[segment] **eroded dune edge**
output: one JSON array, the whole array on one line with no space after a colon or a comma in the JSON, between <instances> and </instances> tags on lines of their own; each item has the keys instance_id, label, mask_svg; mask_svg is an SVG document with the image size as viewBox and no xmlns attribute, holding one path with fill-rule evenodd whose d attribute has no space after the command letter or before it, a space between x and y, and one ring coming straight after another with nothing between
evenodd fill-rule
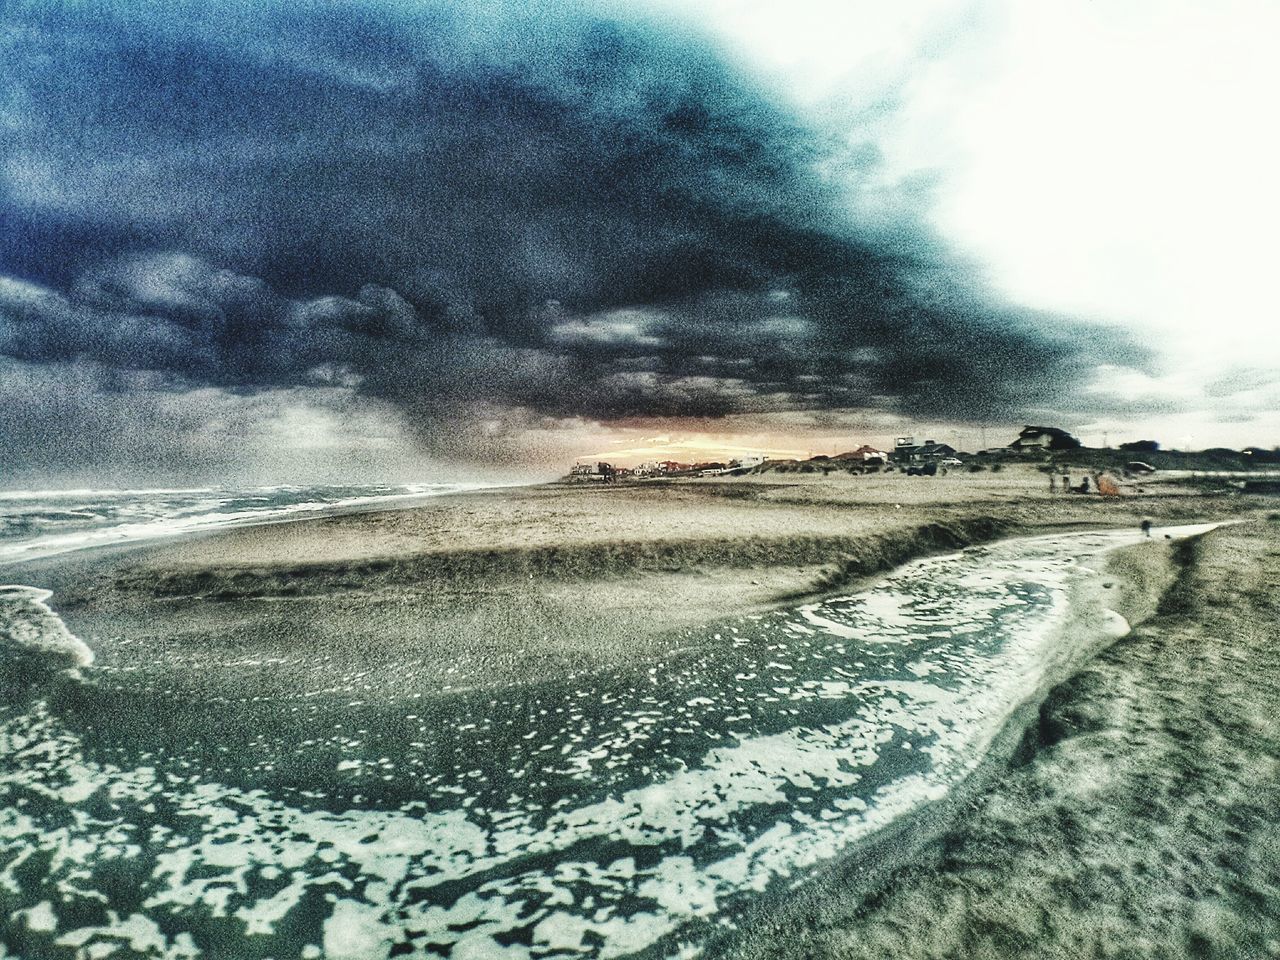
<instances>
[{"instance_id":1,"label":"eroded dune edge","mask_svg":"<svg viewBox=\"0 0 1280 960\"><path fill-rule=\"evenodd\" d=\"M1135 611L1159 597L1148 617L1051 692L1026 719L1024 740L1005 769L990 774L983 790L967 792L963 814L867 898L858 889L855 875L834 875L767 919L731 948L733 956L879 958L958 957L1263 957L1280 955L1280 793L1280 658L1276 657L1280 531L1272 520L1223 527L1171 550L1167 569L1135 550L1118 554L1111 569L1127 576Z\"/></svg>"},{"instance_id":2,"label":"eroded dune edge","mask_svg":"<svg viewBox=\"0 0 1280 960\"><path fill-rule=\"evenodd\" d=\"M206 566L190 569L130 568L114 579L118 589L164 597L200 596L220 600L278 596L306 596L350 590L430 584L445 588L462 584L529 580L574 582L592 578L719 569L822 567L813 582L795 590L795 597L832 589L931 553L983 543L1008 534L1015 527L1008 519L976 514L944 522L905 524L884 533L806 534L759 537L659 538L642 541L612 541L576 544L424 552L408 556L252 566Z\"/></svg>"}]
</instances>

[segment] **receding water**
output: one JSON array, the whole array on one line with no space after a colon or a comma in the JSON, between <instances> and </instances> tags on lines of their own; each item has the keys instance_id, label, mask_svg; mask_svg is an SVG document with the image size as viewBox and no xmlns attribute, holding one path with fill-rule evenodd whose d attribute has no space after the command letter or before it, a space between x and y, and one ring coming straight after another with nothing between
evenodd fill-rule
<instances>
[{"instance_id":1,"label":"receding water","mask_svg":"<svg viewBox=\"0 0 1280 960\"><path fill-rule=\"evenodd\" d=\"M689 635L684 652L634 670L585 673L491 690L419 699L390 685L351 701L348 690L300 689L260 703L219 703L197 745L164 734L165 671L154 671L144 721L100 729L113 665L80 657L56 614L57 600L26 588L0 588L0 649L11 662L31 662L34 623L53 634L49 672L10 671L0 725L0 940L22 956L383 957L402 953L460 958L695 954L710 937L733 930L749 908L853 850L876 830L944 795L980 763L996 732L1078 640L1061 636L1071 578L1109 549L1137 539L1126 531L1017 540L909 564L862 594L722 623L708 635ZM223 660L209 670L270 670L270 663ZM234 720L241 710L269 718L250 735ZM172 672L202 669L184 659L164 668Z\"/></svg>"}]
</instances>

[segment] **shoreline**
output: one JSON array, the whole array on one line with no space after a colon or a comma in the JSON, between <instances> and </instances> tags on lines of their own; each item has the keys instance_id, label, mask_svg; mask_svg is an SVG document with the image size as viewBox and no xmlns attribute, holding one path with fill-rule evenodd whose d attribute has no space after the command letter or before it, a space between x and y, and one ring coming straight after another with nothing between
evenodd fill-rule
<instances>
[{"instance_id":1,"label":"shoreline","mask_svg":"<svg viewBox=\"0 0 1280 960\"><path fill-rule=\"evenodd\" d=\"M1239 605L1203 604L1206 591L1228 591L1224 558L1247 540L1280 543L1273 519L1217 529L1174 545L1159 594L1151 594L1152 569L1136 571L1146 612L1124 635L1100 646L1017 711L977 772L943 801L930 830L869 880L854 861L834 866L830 877L799 892L796 899L760 916L758 927L726 943L724 956L752 960L793 956L881 959L932 957L1209 957L1280 956L1280 869L1274 861L1249 868L1248 885L1231 898L1214 876L1212 859L1187 853L1188 838L1165 826L1188 817L1243 769L1257 769L1272 797L1280 794L1267 770L1274 771L1280 728L1270 704L1251 697L1235 697L1226 711L1252 711L1252 727L1228 729L1226 737L1245 742L1226 756L1191 757L1202 750L1186 726L1222 736L1217 719L1187 707L1188 694L1168 691L1163 698L1174 731L1158 761L1149 757L1146 738L1116 737L1129 723L1153 731L1146 717L1147 693L1135 694L1134 683L1156 688L1178 684L1216 702L1218 676L1188 677L1175 656L1154 672L1147 648L1163 651L1170 634L1202 638L1202 624L1219 621L1241 627L1251 622ZM1280 837L1269 817L1199 820L1219 848L1246 848L1257 841L1279 850ZM1255 645L1248 675L1233 682L1280 693L1280 664ZM1124 810L1149 776L1182 784L1155 807ZM1147 884L1173 883L1175 858L1190 856L1203 893L1180 882L1161 893L1141 892ZM1119 921L1116 905L1089 884L1112 883L1127 872ZM1231 804L1261 811L1266 802L1248 794L1260 784L1235 786ZM1221 646L1196 658L1222 657L1231 672L1246 655ZM1109 828L1063 830L1062 821L1100 816ZM1202 765L1207 785L1179 778L1191 761ZM1153 917L1145 914L1154 895L1170 900ZM1275 581L1277 571L1253 570L1247 579ZM1274 607L1270 595L1250 594ZM1112 699L1127 700L1118 713ZM1202 896L1214 905L1199 909ZM1267 628L1254 620L1256 635ZM1047 888L1032 895L1031 884Z\"/></svg>"},{"instance_id":2,"label":"shoreline","mask_svg":"<svg viewBox=\"0 0 1280 960\"><path fill-rule=\"evenodd\" d=\"M551 485L495 489L434 497L410 509L371 511L209 532L169 541L54 556L9 569L30 586L54 591L49 605L129 690L128 671L149 671L146 650L154 647L197 658L208 637L234 636L235 647L271 659L294 662L301 651L368 672L374 684L399 684L398 659L411 655L419 666L412 695L431 699L491 688L513 688L530 678L625 667L679 655L703 629L736 614L757 614L869 586L878 576L915 558L1003 537L1136 524L1141 514L1130 504L1036 497L1019 479L1004 477L993 495L965 498L966 485L878 484L881 502L848 502L868 485L843 483L673 485L661 490L581 490ZM1165 510L1171 521L1227 515L1236 504L1199 497L1177 499ZM310 683L314 669L304 661L254 679L263 696ZM914 493L918 501L895 506L903 493Z\"/></svg>"},{"instance_id":3,"label":"shoreline","mask_svg":"<svg viewBox=\"0 0 1280 960\"><path fill-rule=\"evenodd\" d=\"M145 536L105 537L118 529L150 524L163 525L163 520L127 522L85 531L82 537L88 541L40 551L38 538L29 543L32 554L0 558L0 571L53 561L72 555L108 556L114 553L172 544L179 544L249 528L290 524L365 513L382 513L414 508L439 497L466 496L535 486L539 484L501 484L450 490L384 495L320 504L313 508L299 509L286 506L262 511L260 516L243 517L174 529L163 529ZM214 488L187 490L89 491L50 492L51 499L74 494L109 496L121 494L212 493ZM21 491L23 501L38 501L39 491ZM204 514L201 518L220 517L216 514ZM54 537L73 537L75 534L59 534ZM90 539L95 534L103 535L97 540ZM262 492L279 488L262 488Z\"/></svg>"},{"instance_id":4,"label":"shoreline","mask_svg":"<svg viewBox=\"0 0 1280 960\"><path fill-rule=\"evenodd\" d=\"M297 768L265 742L240 759L206 753L209 776L234 788L269 791L304 783L319 796L279 794L319 810L339 810L365 793L358 780L323 772L324 764L356 756L371 765L388 739L412 738L461 704L483 705L487 691L535 689L540 679L586 683L633 675L647 661L672 670L692 658L719 620L867 589L882 575L913 560L1007 537L1050 536L1070 530L1137 526L1135 505L1006 499L1007 495L895 504L848 502L848 486L807 482L664 491L658 496L522 488L434 498L422 507L258 525L104 555L45 558L35 589L56 589L50 607L98 656L95 702L156 731L161 750L197 739L216 717L233 743L272 728L279 743L307 737L308 723L372 728L360 749L325 745L320 771ZM1026 757L1029 733L1051 696L1107 646L1100 644L1050 671L1033 695L1004 718L977 767L952 784L944 798L885 826L806 882L792 904L785 893L750 911L752 934L712 945L729 956L769 955L769 945L752 940L816 927L834 932L909 874L923 873L946 852L956 831ZM1072 607L1087 581L1134 625L1156 612L1175 571L1175 552L1160 539L1111 552L1105 570L1073 580ZM1259 503L1182 497L1165 512L1173 520L1258 513ZM120 746L105 715L94 738L96 758L107 761ZM314 720L286 720L289 702L320 713ZM456 542L459 529L476 533L472 542ZM335 702L306 701L312 690ZM395 790L377 803L396 804Z\"/></svg>"},{"instance_id":5,"label":"shoreline","mask_svg":"<svg viewBox=\"0 0 1280 960\"><path fill-rule=\"evenodd\" d=\"M1229 504L1223 496L1170 497L1138 495L1112 500L1046 495L1039 488L1039 473L996 485L996 494L967 496L975 481L962 477L933 481L905 480L890 475L857 479L798 476L768 476L626 485L604 488L553 482L493 486L436 493L394 495L394 499L414 502L334 505L293 515L273 516L134 539L117 540L3 561L0 570L53 570L64 562L78 566L80 557L111 564L116 555L168 551L185 567L202 562L183 548L200 543L219 544L241 538L243 548L229 563L252 567L279 566L290 545L282 542L283 551L269 541L287 541L287 533L272 538L271 532L293 527L316 530L340 518L371 518L363 529L328 528L324 532L349 542L364 534L376 540L380 531L446 502L458 503L460 513L468 500L480 503L535 499L554 503L648 500L660 521L662 500L708 504L741 501L752 513L762 508L790 510L799 519L816 510L847 518L870 513L876 528L910 527L912 513L922 514L917 526L941 522L986 520L1008 524L1009 535L1130 524L1148 513L1171 520L1193 520L1204 513L1195 503ZM555 575L557 559L572 560L575 548L625 542L637 547L649 544L670 551L695 546L736 548L762 537L753 529L697 531L678 537L655 537L651 529L628 529L625 525L613 535L553 539L541 538L541 548L548 556L539 575ZM394 544L364 554L365 558L393 559L407 555L472 556L482 553L494 558L538 551L523 544L521 537L497 538L487 529L477 538L455 527L456 546L432 542L419 547ZM810 527L809 536L839 550L851 541ZM512 518L509 529L523 531L530 520L541 521L536 510ZM360 560L360 551L333 558L336 563ZM262 530L266 535L255 543L247 542L243 535ZM299 565L316 566L326 561L309 555ZM313 542L297 544L294 557L317 544ZM594 523L607 508L586 511ZM717 557L694 554L688 559L716 561ZM902 510L900 526L890 509ZM250 554L261 547L262 555L256 559Z\"/></svg>"}]
</instances>

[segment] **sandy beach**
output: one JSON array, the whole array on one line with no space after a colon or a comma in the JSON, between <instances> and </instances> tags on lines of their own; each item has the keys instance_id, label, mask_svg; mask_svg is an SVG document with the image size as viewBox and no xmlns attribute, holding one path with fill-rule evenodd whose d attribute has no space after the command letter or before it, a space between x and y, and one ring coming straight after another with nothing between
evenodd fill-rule
<instances>
[{"instance_id":1,"label":"sandy beach","mask_svg":"<svg viewBox=\"0 0 1280 960\"><path fill-rule=\"evenodd\" d=\"M539 673L649 658L680 644L679 632L724 616L752 612L839 589L921 555L1017 534L1106 526L1135 527L1144 516L1178 524L1240 509L1238 499L1161 494L1111 499L1050 495L1040 472L1013 469L999 474L955 475L944 478L786 476L598 487L551 485L442 497L414 509L372 512L248 528L129 551L116 560L70 558L41 565L62 611L105 656L116 634L136 645L155 639L149 627L162 624L168 646L213 632L267 656L311 642L338 658L353 643L376 677L383 651L392 670L402 643L439 664L437 689L510 682Z\"/></svg>"},{"instance_id":2,"label":"sandy beach","mask_svg":"<svg viewBox=\"0 0 1280 960\"><path fill-rule=\"evenodd\" d=\"M1258 958L1280 955L1280 829L1277 825L1280 673L1275 647L1280 545L1280 525L1273 518L1222 528L1191 544L1179 559L1180 572L1152 616L1050 694L1029 726L1019 757L917 864L901 871L881 893L865 903L845 896L833 883L808 894L785 919L762 930L737 956L875 958L959 957L1152 958Z\"/></svg>"},{"instance_id":3,"label":"sandy beach","mask_svg":"<svg viewBox=\"0 0 1280 960\"><path fill-rule=\"evenodd\" d=\"M0 699L0 960L1280 960L1280 359L1272 280L1280 139L1265 118L1280 82L1280 3L837 3L422 0L0 3Z\"/></svg>"},{"instance_id":4,"label":"sandy beach","mask_svg":"<svg viewBox=\"0 0 1280 960\"><path fill-rule=\"evenodd\" d=\"M1274 845L1261 797L1275 762L1275 665L1269 657L1277 532L1265 499L1177 486L1114 499L1050 494L1041 473L1013 468L1000 473L933 478L774 476L655 484L529 487L445 496L418 507L263 525L121 550L65 555L14 568L94 655L88 683L62 677L28 687L23 733L5 733L16 757L41 742L73 742L76 759L51 766L20 794L102 798L119 770L209 785L254 799L217 801L254 812L226 842L247 844L277 814L257 808L268 798L314 816L344 818L359 810L393 818L431 809L474 776L480 806L509 791L546 810L576 776L572 768L520 785L521 770L488 767L530 749L501 725L541 741L563 713L590 727L623 724L591 757L629 762L609 797L627 797L657 776L680 778L698 755L715 767L695 720L673 728L642 770L626 749L647 712L638 690L688 686L688 704L711 703L767 666L775 675L751 721L762 738L790 736L776 690L800 690L790 678L822 665L784 652L813 629L792 612L871 588L906 563L978 545L1136 530L1143 517L1163 524L1242 520L1196 540L1143 542L1110 554L1078 616L1045 636L1089 634L1001 702L1010 713L973 774L956 775L944 801L837 857L796 892L761 899L710 942L710 956L1263 956L1232 951L1240 939L1272 951L1276 937ZM297 939L336 957L387 957L393 943L384 911L343 941L336 918L295 892ZM172 875L173 890L135 903L139 916L174 898L220 917L236 902L250 927L281 933L252 903L254 890L288 894L266 867L251 887L195 886L186 867ZM51 957L76 954L52 935L10 862L0 904L13 932ZM594 952L591 938L537 927L535 956ZM722 637L759 629L760 660L728 658ZM909 685L932 670L971 668L947 656L893 666ZM1108 609L1140 628L1087 664L1109 642ZM615 926L603 943L679 943ZM603 688L602 713L573 714L572 697ZM379 850L406 829L381 821L365 830ZM233 924L209 956L244 956ZM847 720L817 713L806 728L840 730ZM353 860L347 883L389 866ZM577 763L578 737L545 742ZM1152 890L1167 899L1159 917L1139 909ZM829 803L842 776L833 770L815 802ZM131 882L149 890L159 869L145 864ZM978 692L1007 683L974 676L963 682ZM66 769L99 771L78 783ZM844 851L838 830L822 842Z\"/></svg>"}]
</instances>

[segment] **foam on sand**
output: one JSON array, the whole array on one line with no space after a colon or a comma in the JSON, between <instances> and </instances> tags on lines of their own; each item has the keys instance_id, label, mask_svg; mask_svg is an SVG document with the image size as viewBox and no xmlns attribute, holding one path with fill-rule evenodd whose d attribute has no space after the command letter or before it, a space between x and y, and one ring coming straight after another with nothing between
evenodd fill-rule
<instances>
[{"instance_id":1,"label":"foam on sand","mask_svg":"<svg viewBox=\"0 0 1280 960\"><path fill-rule=\"evenodd\" d=\"M836 884L815 891L733 951L740 960L805 956L868 960L913 960L929 957L1139 957L1166 960L1238 960L1280 956L1280 779L1275 772L1280 749L1280 662L1275 655L1276 598L1280 595L1280 526L1274 517L1224 529L1174 556L1163 570L1147 563L1155 551L1130 553L1110 569L1162 575L1157 596L1169 602L1134 609L1142 621L1127 639L1108 648L1044 699L1016 767L1005 770L979 804L951 826L937 868L906 871L865 911Z\"/></svg>"},{"instance_id":2,"label":"foam on sand","mask_svg":"<svg viewBox=\"0 0 1280 960\"><path fill-rule=\"evenodd\" d=\"M618 956L648 948L679 950L733 928L760 894L787 889L883 828L942 798L981 763L1008 718L1041 688L1051 667L1099 638L1063 636L1071 587L1081 577L1097 579L1081 562L1139 539L1135 531L1039 537L910 564L863 593L740 621L696 646L689 656L633 675L583 676L453 713L441 702L423 732L443 760L424 760L410 801L386 807L316 807L157 766L151 753L133 753L111 762L88 754L80 734L43 702L0 723L0 886L18 910L0 920L27 931L33 944L89 950L117 942L175 957L237 931L267 955L388 956L394 948L456 957ZM42 590L0 588L0 615L17 613L10 633L41 638L57 634ZM393 753L339 768L340 775L372 786L414 755ZM48 864L34 885L20 865L33 856ZM116 897L89 923L85 904L109 895ZM1098 615L1099 634L1123 629L1116 619ZM121 875L131 876L130 902L119 902ZM186 942L161 935L158 928L188 930ZM443 749L451 736L466 751L457 757Z\"/></svg>"},{"instance_id":3,"label":"foam on sand","mask_svg":"<svg viewBox=\"0 0 1280 960\"><path fill-rule=\"evenodd\" d=\"M92 650L81 640L70 632L59 616L44 602L53 595L50 591L26 585L0 585L0 660L7 669L18 669L25 673L73 669L89 666L94 658Z\"/></svg>"}]
</instances>

